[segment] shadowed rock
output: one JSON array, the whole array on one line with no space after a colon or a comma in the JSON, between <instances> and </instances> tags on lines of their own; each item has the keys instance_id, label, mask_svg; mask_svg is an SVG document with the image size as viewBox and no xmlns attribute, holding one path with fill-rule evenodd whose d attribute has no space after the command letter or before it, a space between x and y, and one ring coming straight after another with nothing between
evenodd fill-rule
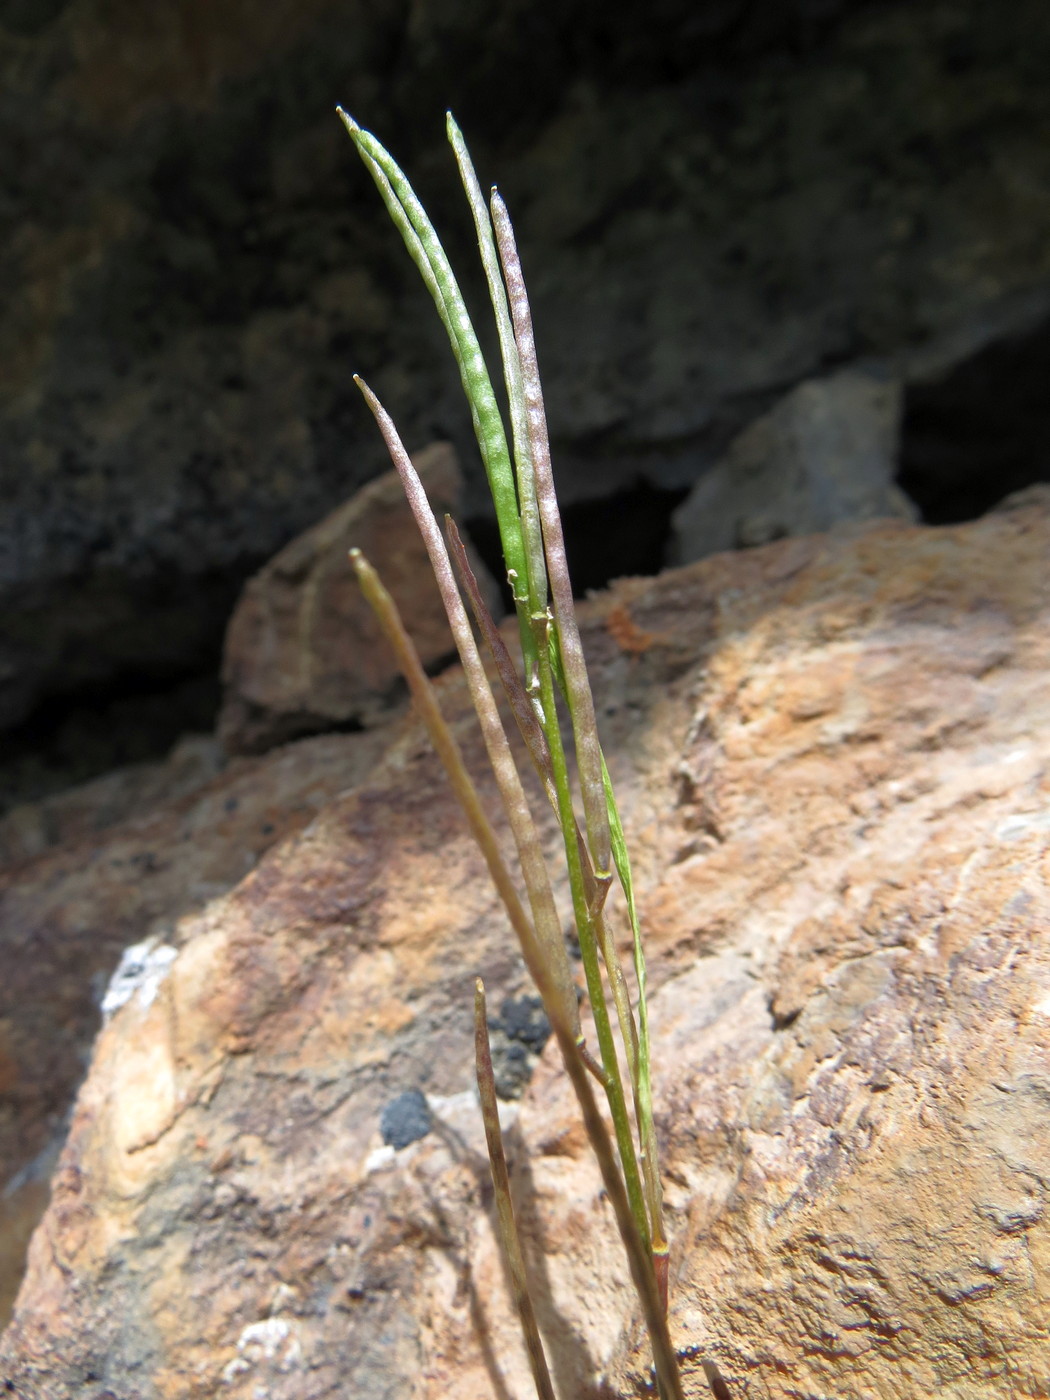
<instances>
[{"instance_id":1,"label":"shadowed rock","mask_svg":"<svg viewBox=\"0 0 1050 1400\"><path fill-rule=\"evenodd\" d=\"M452 637L423 543L396 473L393 469L361 489L347 502L287 545L247 585L228 625L223 664L224 699L218 732L230 753L258 752L294 737L340 725L377 723L403 693L394 659L384 642L347 560L348 549L359 546L377 569L409 624L424 665L432 666L453 651ZM417 455L414 461L437 518L461 516L463 481L452 447L436 443ZM474 565L492 607L498 613L498 592L487 570L475 559Z\"/></svg>"},{"instance_id":2,"label":"shadowed rock","mask_svg":"<svg viewBox=\"0 0 1050 1400\"><path fill-rule=\"evenodd\" d=\"M672 558L683 564L726 549L752 547L788 536L821 532L839 525L891 516L912 520L916 512L894 481L897 469L901 392L899 383L855 371L844 371L825 380L809 381L799 386L734 439L724 459L705 475L673 516Z\"/></svg>"}]
</instances>

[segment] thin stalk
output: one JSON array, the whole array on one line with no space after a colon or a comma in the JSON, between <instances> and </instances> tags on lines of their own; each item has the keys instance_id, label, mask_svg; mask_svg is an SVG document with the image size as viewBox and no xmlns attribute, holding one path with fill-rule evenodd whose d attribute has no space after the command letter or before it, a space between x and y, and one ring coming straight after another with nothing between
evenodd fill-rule
<instances>
[{"instance_id":1,"label":"thin stalk","mask_svg":"<svg viewBox=\"0 0 1050 1400\"><path fill-rule=\"evenodd\" d=\"M668 1245L663 1227L663 1199L652 1100L646 966L628 850L610 775L603 754L602 769L609 812L612 853L627 905L632 935L633 961L638 993L638 1050L635 1082L636 1108L652 1234L654 1261L665 1300L667 1295Z\"/></svg>"},{"instance_id":2,"label":"thin stalk","mask_svg":"<svg viewBox=\"0 0 1050 1400\"><path fill-rule=\"evenodd\" d=\"M638 1110L637 1084L638 1080L638 1034L626 981L612 934L603 909L595 909L592 915L596 939L606 971L617 1012L617 1017L628 1062L628 1069L635 1095L636 1117Z\"/></svg>"},{"instance_id":3,"label":"thin stalk","mask_svg":"<svg viewBox=\"0 0 1050 1400\"><path fill-rule=\"evenodd\" d=\"M469 602L479 630L493 658L500 681L541 782L556 813L561 816L551 748L501 635L485 604L455 523L447 515L445 519L451 557L462 589ZM615 945L602 910L587 848L573 814L572 831L579 857L581 880L586 907L591 911L594 929L612 989L622 1039L627 1054L642 1156L643 1179L651 1224L654 1254L663 1241L658 1208L654 1214L651 1143L642 1130L643 1111L640 1094L639 1038L625 978ZM652 1133L651 1106L647 1122ZM617 828L621 840L623 828Z\"/></svg>"},{"instance_id":4,"label":"thin stalk","mask_svg":"<svg viewBox=\"0 0 1050 1400\"><path fill-rule=\"evenodd\" d=\"M577 623L551 464L550 449L529 304L516 243L506 206L495 189L491 201L492 216L511 310L521 370L538 504L559 646L574 737L587 833L597 879L601 880L611 873L610 835L595 712Z\"/></svg>"},{"instance_id":5,"label":"thin stalk","mask_svg":"<svg viewBox=\"0 0 1050 1400\"><path fill-rule=\"evenodd\" d=\"M510 1278L513 1298L519 1319L539 1400L556 1400L532 1302L515 1216L500 1122L488 1031L485 989L481 978L475 980L474 1014L476 1075L495 1199L499 1237Z\"/></svg>"},{"instance_id":6,"label":"thin stalk","mask_svg":"<svg viewBox=\"0 0 1050 1400\"><path fill-rule=\"evenodd\" d=\"M578 1100L585 1125L626 1250L632 1279L640 1299L652 1345L659 1384L667 1400L684 1400L679 1373L646 1242L638 1228L576 1038L576 1032L500 852L499 843L462 758L460 748L441 713L433 689L391 597L359 550L349 551L360 585L395 653L428 734L441 759L522 946L523 954L541 997Z\"/></svg>"},{"instance_id":7,"label":"thin stalk","mask_svg":"<svg viewBox=\"0 0 1050 1400\"><path fill-rule=\"evenodd\" d=\"M557 722L550 725L548 736L577 932L598 1045L606 1078L605 1086L629 1201L641 1237L648 1248L650 1235L633 1136L627 1110L619 1064L602 981L593 917L597 905L588 901L579 846L574 838L575 822L567 764ZM541 631L546 621L546 617L536 620L541 704L545 713L556 717L553 677L546 638ZM600 887L595 879L596 902L602 899Z\"/></svg>"},{"instance_id":8,"label":"thin stalk","mask_svg":"<svg viewBox=\"0 0 1050 1400\"><path fill-rule=\"evenodd\" d=\"M492 657L503 689L538 776L554 811L559 812L549 745L533 704L518 673L515 663L485 602L456 525L451 516L445 515L445 526L451 556L462 591L470 604L479 631Z\"/></svg>"},{"instance_id":9,"label":"thin stalk","mask_svg":"<svg viewBox=\"0 0 1050 1400\"><path fill-rule=\"evenodd\" d=\"M395 602L361 551L350 549L349 556L360 586L395 655L420 717L445 769L451 786L464 811L473 837L481 850L491 877L521 945L531 972L533 961L542 968L542 958L537 938L500 850L498 839L467 769L459 746L440 711L433 687L425 672L413 642L404 627Z\"/></svg>"},{"instance_id":10,"label":"thin stalk","mask_svg":"<svg viewBox=\"0 0 1050 1400\"><path fill-rule=\"evenodd\" d=\"M523 581L528 595L528 566L518 509L517 494L505 430L487 367L455 275L431 222L404 173L376 137L362 128L340 106L339 114L423 278L447 332L471 412L473 424L493 498L503 552L509 574L520 581L515 591L523 647L527 657L531 648L525 600L517 600Z\"/></svg>"},{"instance_id":11,"label":"thin stalk","mask_svg":"<svg viewBox=\"0 0 1050 1400\"><path fill-rule=\"evenodd\" d=\"M657 1284L647 1244L639 1228L629 1200L623 1177L617 1167L611 1140L598 1107L583 1059L565 1021L552 1019L552 1027L580 1106L585 1128L599 1164L601 1175L627 1254L632 1280L640 1300L652 1347L659 1391L664 1400L685 1400L677 1359L670 1340L665 1309Z\"/></svg>"},{"instance_id":12,"label":"thin stalk","mask_svg":"<svg viewBox=\"0 0 1050 1400\"><path fill-rule=\"evenodd\" d=\"M566 1010L578 1028L578 1005L566 947L541 844L508 740L456 583L448 553L420 479L389 415L363 380L355 376L384 438L425 545L457 647L490 762L513 835L535 927Z\"/></svg>"}]
</instances>

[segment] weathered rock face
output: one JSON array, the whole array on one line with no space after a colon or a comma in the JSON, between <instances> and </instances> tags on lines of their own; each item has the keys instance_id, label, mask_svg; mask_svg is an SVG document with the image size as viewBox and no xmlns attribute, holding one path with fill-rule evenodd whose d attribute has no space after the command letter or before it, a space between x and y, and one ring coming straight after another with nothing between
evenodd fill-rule
<instances>
[{"instance_id":1,"label":"weathered rock face","mask_svg":"<svg viewBox=\"0 0 1050 1400\"><path fill-rule=\"evenodd\" d=\"M453 649L449 627L424 546L396 472L390 471L357 492L350 500L284 548L249 582L232 616L226 639L223 668L224 702L218 731L228 752L260 752L292 737L352 722L374 723L385 715L401 692L396 664L383 640L346 557L355 545L375 564L412 630L424 665L433 667ZM436 443L416 456L415 465L437 517L462 518L462 476L450 445ZM475 558L476 571L498 614L498 593L488 573Z\"/></svg>"},{"instance_id":2,"label":"weathered rock face","mask_svg":"<svg viewBox=\"0 0 1050 1400\"><path fill-rule=\"evenodd\" d=\"M1048 1338L1050 1019L1050 629L1050 502L1043 496L965 527L931 530L890 523L713 558L654 580L626 580L584 608L584 635L634 852L650 951L657 1100L674 1249L671 1322L692 1397L705 1393L698 1355L715 1357L735 1397L1044 1396L1050 1383ZM105 1394L152 1397L489 1396L531 1393L489 1225L480 1125L471 1092L470 985L480 971L497 999L522 988L520 965L432 755L410 728L371 775L266 855L237 889L185 915L164 937L176 954L118 1009L98 1039L13 1321L0 1344L0 1370L25 1400ZM564 1083L549 1048L519 1108L510 1142L541 1317L561 1395L636 1394L645 1369L619 1244ZM426 1094L433 1130L400 1150L382 1143L383 1107L412 1089ZM475 766L479 757L456 674L442 681L442 696Z\"/></svg>"},{"instance_id":3,"label":"weathered rock face","mask_svg":"<svg viewBox=\"0 0 1050 1400\"><path fill-rule=\"evenodd\" d=\"M10 814L0 831L0 956L4 969L0 993L0 1325L6 1322L23 1270L25 1245L47 1201L47 1184L98 1024L101 997L129 943L142 946L145 976L161 966L178 919L238 883L272 845L306 825L341 790L359 780L388 741L382 730L367 733L321 736L257 759L239 759L223 767L215 741L181 745L168 763L114 775L66 795Z\"/></svg>"},{"instance_id":4,"label":"weathered rock face","mask_svg":"<svg viewBox=\"0 0 1050 1400\"><path fill-rule=\"evenodd\" d=\"M0 147L9 154L0 260L0 426L5 482L0 534L0 724L17 723L46 695L126 675L172 677L213 667L240 584L280 547L386 466L381 445L349 379L353 369L374 372L412 447L440 435L464 444L468 423L437 321L331 108L341 99L397 149L448 234L458 267L476 262L441 131L441 111L452 105L472 140L483 179L499 178L516 215L532 288L564 498L594 496L639 479L690 486L740 428L799 380L864 357L889 361L904 375L957 356L1046 309L1050 280L1049 12L1041 0L1002 7L802 0L600 8L568 0L540 20L524 0L466 6L290 0L205 6L180 0L156 8L124 0L18 0L0 18Z\"/></svg>"}]
</instances>

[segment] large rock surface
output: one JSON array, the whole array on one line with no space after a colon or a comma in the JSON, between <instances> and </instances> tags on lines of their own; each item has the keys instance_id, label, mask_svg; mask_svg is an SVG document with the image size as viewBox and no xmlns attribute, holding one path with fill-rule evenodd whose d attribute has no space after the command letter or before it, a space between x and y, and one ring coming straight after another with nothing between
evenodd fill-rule
<instances>
[{"instance_id":1,"label":"large rock surface","mask_svg":"<svg viewBox=\"0 0 1050 1400\"><path fill-rule=\"evenodd\" d=\"M692 1398L705 1393L700 1357L716 1357L734 1398L1044 1397L1050 1384L1050 1161L1045 1121L1050 1094L1050 579L1050 503L1043 495L968 526L934 530L889 523L712 558L654 580L625 580L584 608L584 636L632 841L650 954L657 1105L674 1242L671 1323ZM164 934L166 956L121 984L125 999L98 1037L13 1321L0 1344L0 1372L23 1399L386 1396L524 1397L530 1390L489 1225L480 1128L471 1090L470 986L480 971L496 997L522 988L520 963L432 753L409 727L370 776L268 852L235 890L191 909ZM562 1076L548 1048L509 1134L527 1244L561 1395L637 1394L646 1366L620 1248ZM411 1089L427 1094L433 1131L399 1151L382 1143L383 1108ZM442 696L476 766L479 752L456 673L442 680Z\"/></svg>"},{"instance_id":2,"label":"large rock surface","mask_svg":"<svg viewBox=\"0 0 1050 1400\"><path fill-rule=\"evenodd\" d=\"M1002 5L830 0L663 0L654 8L496 0L469 5L319 0L144 5L135 0L9 0L0 13L0 148L7 154L0 247L0 458L0 725L24 719L44 696L146 676L161 680L213 668L239 585L281 546L385 467L384 453L349 375L372 374L413 447L441 435L465 446L468 420L436 318L331 108L340 100L393 145L432 204L460 268L476 258L442 132L443 109L454 107L474 145L482 179L500 179L520 226L565 497L604 493L643 478L679 488L692 483L745 423L802 378L866 357L929 367L1046 310L1050 283L1050 11L1041 0Z\"/></svg>"}]
</instances>

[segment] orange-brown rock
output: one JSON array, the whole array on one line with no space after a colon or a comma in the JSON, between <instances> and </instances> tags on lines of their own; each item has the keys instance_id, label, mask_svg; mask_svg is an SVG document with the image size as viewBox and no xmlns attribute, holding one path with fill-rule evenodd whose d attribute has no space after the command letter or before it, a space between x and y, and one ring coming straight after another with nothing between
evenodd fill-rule
<instances>
[{"instance_id":1,"label":"orange-brown rock","mask_svg":"<svg viewBox=\"0 0 1050 1400\"><path fill-rule=\"evenodd\" d=\"M6 1322L22 1274L26 1243L47 1202L47 1183L99 1021L102 995L128 945L139 945L147 970L161 960L178 919L241 881L268 848L307 824L340 790L360 779L387 741L381 731L317 737L259 758L241 758L221 767L213 740L182 742L166 764L140 765L18 810L0 823L0 853L8 863L0 873L0 1288L0 1325Z\"/></svg>"},{"instance_id":2,"label":"orange-brown rock","mask_svg":"<svg viewBox=\"0 0 1050 1400\"><path fill-rule=\"evenodd\" d=\"M294 737L349 722L373 723L389 711L392 698L401 694L398 672L346 560L349 548L358 546L376 566L411 627L425 665L433 666L453 650L449 628L423 544L396 473L391 470L364 487L340 507L289 543L247 584L228 626L223 665L224 703L218 731L229 752L257 752ZM414 461L438 517L460 514L463 482L452 445L438 442L419 454ZM476 565L492 596L491 581L482 566Z\"/></svg>"},{"instance_id":3,"label":"orange-brown rock","mask_svg":"<svg viewBox=\"0 0 1050 1400\"><path fill-rule=\"evenodd\" d=\"M734 1398L1036 1397L1050 1390L1050 1134L1050 895L1050 508L1045 497L966 526L934 531L891 523L714 558L653 580L625 580L584 608L584 636L635 857L650 954L656 1092L673 1248L671 1323L691 1398L706 1393L700 1358L714 1357ZM470 986L480 971L494 996L520 986L520 969L476 855L425 743L410 728L371 775L266 855L236 889L186 916L167 937L177 954L115 1012L97 1042L12 1324L0 1344L0 1373L23 1400L140 1397L526 1397L530 1388L489 1224L481 1130L471 1090ZM646 1365L620 1247L564 1081L549 1048L508 1133L539 1313L562 1397L640 1394ZM434 1129L400 1151L381 1145L381 1108L410 1088L427 1093ZM456 675L440 687L458 730L470 735Z\"/></svg>"}]
</instances>

